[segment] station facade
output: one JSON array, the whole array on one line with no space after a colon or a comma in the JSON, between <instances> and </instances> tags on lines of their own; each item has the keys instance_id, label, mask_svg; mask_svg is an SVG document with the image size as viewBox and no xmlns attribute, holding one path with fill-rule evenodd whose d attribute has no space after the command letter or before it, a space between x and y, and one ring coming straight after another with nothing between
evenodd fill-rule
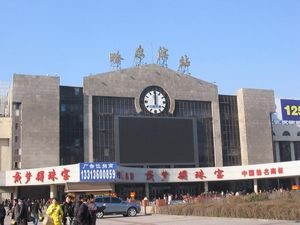
<instances>
[{"instance_id":1,"label":"station facade","mask_svg":"<svg viewBox=\"0 0 300 225\"><path fill-rule=\"evenodd\" d=\"M247 166L285 161L300 161L300 136L298 123L293 125L273 124L271 115L275 112L274 91L267 90L243 88L237 91L236 95L223 95L218 93L218 87L214 84L157 65L152 64L83 77L83 87L61 86L59 76L39 76L15 74L8 95L5 113L0 118L1 171L67 166L83 162L112 162L121 167L141 171L136 173L146 174L153 168L159 175L163 170L189 171L197 168L204 172L208 168L218 168L222 170L234 166ZM62 192L70 190L76 191L112 191L123 197L133 190L140 196L156 197L167 192L175 194L187 193L196 194L209 190L232 189L236 191L243 189L254 189L256 180L244 177L243 182L211 180L207 183L197 180L190 180L183 185L177 180L145 182L141 180L126 180L106 182L65 181L58 184L52 191ZM32 193L25 184L8 186L6 175L2 174L2 192L28 196ZM292 178L282 181L281 185L298 184L299 174L293 174ZM38 187L35 193L41 196L49 193L50 188L48 184ZM258 187L267 187L272 183L268 177L259 177ZM126 169L125 178L131 174L130 169ZM289 129L290 136L282 134Z\"/></svg>"}]
</instances>

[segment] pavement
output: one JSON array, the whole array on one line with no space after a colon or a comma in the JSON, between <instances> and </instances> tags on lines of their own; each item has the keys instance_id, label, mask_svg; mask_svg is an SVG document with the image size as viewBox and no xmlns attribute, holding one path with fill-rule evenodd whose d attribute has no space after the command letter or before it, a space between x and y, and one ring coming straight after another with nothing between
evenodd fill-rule
<instances>
[{"instance_id":1,"label":"pavement","mask_svg":"<svg viewBox=\"0 0 300 225\"><path fill-rule=\"evenodd\" d=\"M97 219L97 225L197 225L201 224L206 225L300 225L300 217L298 221L288 221L276 220L254 219L227 218L188 216L165 215L151 214L146 215L142 214L139 214L135 217L124 217L119 215L105 216L101 219ZM10 225L10 216L5 218L5 225ZM28 225L33 225L33 223L29 221ZM41 221L38 225L42 225Z\"/></svg>"}]
</instances>

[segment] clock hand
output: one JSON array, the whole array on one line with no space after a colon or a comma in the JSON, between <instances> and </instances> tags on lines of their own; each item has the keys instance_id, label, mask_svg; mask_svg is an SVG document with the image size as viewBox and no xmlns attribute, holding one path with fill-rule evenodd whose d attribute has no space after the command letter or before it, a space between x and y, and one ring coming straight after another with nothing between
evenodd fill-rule
<instances>
[{"instance_id":1,"label":"clock hand","mask_svg":"<svg viewBox=\"0 0 300 225\"><path fill-rule=\"evenodd\" d=\"M156 91L154 91L154 104L156 107L157 103L157 98Z\"/></svg>"}]
</instances>

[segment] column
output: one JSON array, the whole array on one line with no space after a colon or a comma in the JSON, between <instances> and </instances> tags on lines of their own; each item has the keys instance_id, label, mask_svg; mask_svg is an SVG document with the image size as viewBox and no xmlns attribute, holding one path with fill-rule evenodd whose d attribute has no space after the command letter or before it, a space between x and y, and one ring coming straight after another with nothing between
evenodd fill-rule
<instances>
[{"instance_id":1,"label":"column","mask_svg":"<svg viewBox=\"0 0 300 225\"><path fill-rule=\"evenodd\" d=\"M204 192L208 192L209 191L208 182L204 182Z\"/></svg>"},{"instance_id":2,"label":"column","mask_svg":"<svg viewBox=\"0 0 300 225\"><path fill-rule=\"evenodd\" d=\"M253 180L254 186L254 191L257 195L258 193L258 180L256 179Z\"/></svg>"},{"instance_id":3,"label":"column","mask_svg":"<svg viewBox=\"0 0 300 225\"><path fill-rule=\"evenodd\" d=\"M276 162L280 162L281 158L280 160L280 152L279 143L277 140L275 143L275 150L276 158Z\"/></svg>"},{"instance_id":4,"label":"column","mask_svg":"<svg viewBox=\"0 0 300 225\"><path fill-rule=\"evenodd\" d=\"M150 193L149 188L149 183L145 183L145 195L149 200L150 198L149 197Z\"/></svg>"},{"instance_id":5,"label":"column","mask_svg":"<svg viewBox=\"0 0 300 225\"><path fill-rule=\"evenodd\" d=\"M295 155L294 142L292 141L290 142L291 156L291 160L294 161L295 161Z\"/></svg>"},{"instance_id":6,"label":"column","mask_svg":"<svg viewBox=\"0 0 300 225\"><path fill-rule=\"evenodd\" d=\"M52 184L51 186L50 184L50 198L54 198L57 197L57 186Z\"/></svg>"},{"instance_id":7,"label":"column","mask_svg":"<svg viewBox=\"0 0 300 225\"><path fill-rule=\"evenodd\" d=\"M18 188L16 185L13 189L13 199L18 198Z\"/></svg>"}]
</instances>

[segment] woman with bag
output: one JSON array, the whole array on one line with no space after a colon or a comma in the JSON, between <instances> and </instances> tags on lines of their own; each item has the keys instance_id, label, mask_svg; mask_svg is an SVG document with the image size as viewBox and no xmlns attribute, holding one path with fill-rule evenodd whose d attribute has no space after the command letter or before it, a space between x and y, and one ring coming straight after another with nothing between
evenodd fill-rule
<instances>
[{"instance_id":1,"label":"woman with bag","mask_svg":"<svg viewBox=\"0 0 300 225\"><path fill-rule=\"evenodd\" d=\"M47 220L47 221L43 221L43 224L46 225L61 225L62 223L61 224L63 213L63 211L61 207L58 203L56 198L54 198L53 197L52 202L49 206L46 211L46 215L48 216L48 219L46 218L43 220ZM51 217L51 219L53 221L49 222L48 221Z\"/></svg>"}]
</instances>

